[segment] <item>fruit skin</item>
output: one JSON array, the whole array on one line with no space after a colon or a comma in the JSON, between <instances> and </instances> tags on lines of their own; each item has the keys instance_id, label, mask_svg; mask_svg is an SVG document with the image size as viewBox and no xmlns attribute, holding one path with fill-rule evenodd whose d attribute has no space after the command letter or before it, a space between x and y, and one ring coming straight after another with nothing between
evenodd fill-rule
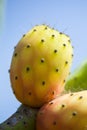
<instances>
[{"instance_id":1,"label":"fruit skin","mask_svg":"<svg viewBox=\"0 0 87 130\"><path fill-rule=\"evenodd\" d=\"M68 78L65 85L65 91L68 92L70 91L73 92L85 90L87 90L87 60L86 60L80 64L79 67L78 66L75 70Z\"/></svg>"},{"instance_id":2,"label":"fruit skin","mask_svg":"<svg viewBox=\"0 0 87 130\"><path fill-rule=\"evenodd\" d=\"M36 128L38 128L35 130L87 130L87 90L82 91L73 93L66 94L57 98L46 104L39 110L37 117L37 124Z\"/></svg>"},{"instance_id":3,"label":"fruit skin","mask_svg":"<svg viewBox=\"0 0 87 130\"><path fill-rule=\"evenodd\" d=\"M71 63L72 65L73 50L69 36L68 36L53 29L45 25L39 25L37 26L36 26L23 36L15 48L11 63L10 72L10 78L13 91L17 99L24 104L34 107L41 107L44 103L48 102L53 99L57 97L64 89L65 82L68 75L70 71Z\"/></svg>"},{"instance_id":4,"label":"fruit skin","mask_svg":"<svg viewBox=\"0 0 87 130\"><path fill-rule=\"evenodd\" d=\"M35 130L36 128L36 117L38 110L39 109L29 107L24 105L21 105L14 114L5 121L4 122L0 124L0 130Z\"/></svg>"}]
</instances>

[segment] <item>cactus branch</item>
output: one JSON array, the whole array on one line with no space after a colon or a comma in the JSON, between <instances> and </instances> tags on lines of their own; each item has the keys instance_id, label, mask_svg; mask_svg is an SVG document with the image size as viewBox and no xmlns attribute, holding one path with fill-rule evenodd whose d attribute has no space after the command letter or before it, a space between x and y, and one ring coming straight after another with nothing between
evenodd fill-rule
<instances>
[{"instance_id":1,"label":"cactus branch","mask_svg":"<svg viewBox=\"0 0 87 130\"><path fill-rule=\"evenodd\" d=\"M13 115L5 121L4 122L0 124L0 130L35 130L36 114L37 116L38 109L37 108L33 108L23 105L21 105Z\"/></svg>"}]
</instances>

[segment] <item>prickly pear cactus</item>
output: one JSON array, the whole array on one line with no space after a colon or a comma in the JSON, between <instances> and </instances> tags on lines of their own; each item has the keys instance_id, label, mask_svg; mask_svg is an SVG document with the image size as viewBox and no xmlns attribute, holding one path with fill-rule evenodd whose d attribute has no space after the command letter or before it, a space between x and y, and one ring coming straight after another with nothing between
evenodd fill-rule
<instances>
[{"instance_id":1,"label":"prickly pear cactus","mask_svg":"<svg viewBox=\"0 0 87 130\"><path fill-rule=\"evenodd\" d=\"M69 77L65 85L65 91L69 92L70 91L74 92L78 91L87 90L87 60L85 61L83 63L82 62L80 66L79 64L79 66Z\"/></svg>"},{"instance_id":2,"label":"prickly pear cactus","mask_svg":"<svg viewBox=\"0 0 87 130\"><path fill-rule=\"evenodd\" d=\"M29 107L27 106L21 105L15 113L9 118L7 120L0 124L0 130L35 130L36 128L36 117L38 110L39 109Z\"/></svg>"},{"instance_id":3,"label":"prickly pear cactus","mask_svg":"<svg viewBox=\"0 0 87 130\"><path fill-rule=\"evenodd\" d=\"M86 104L87 100L87 90L86 90L84 91L83 91L71 93L66 94L57 98L46 104L42 107L38 113L37 120L37 130L87 130L87 102Z\"/></svg>"},{"instance_id":4,"label":"prickly pear cactus","mask_svg":"<svg viewBox=\"0 0 87 130\"><path fill-rule=\"evenodd\" d=\"M10 72L10 77L13 91L17 99L24 104L34 107L39 107L43 105L44 103L48 102L54 98L56 98L64 89L65 82L68 75L69 74L72 61L73 54L73 50L69 36L68 36L53 29L45 25L39 25L37 26L36 26L27 33L28 34L23 35L23 36L15 48L11 63Z\"/></svg>"}]
</instances>

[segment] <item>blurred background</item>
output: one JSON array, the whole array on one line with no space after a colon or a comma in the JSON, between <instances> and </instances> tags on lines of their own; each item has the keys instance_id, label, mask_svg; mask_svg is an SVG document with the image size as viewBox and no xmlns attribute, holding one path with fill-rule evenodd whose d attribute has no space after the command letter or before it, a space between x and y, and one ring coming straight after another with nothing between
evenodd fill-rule
<instances>
[{"instance_id":1,"label":"blurred background","mask_svg":"<svg viewBox=\"0 0 87 130\"><path fill-rule=\"evenodd\" d=\"M87 58L87 1L85 0L82 1L78 0L42 0L44 1L38 0L0 0L0 123L7 119L12 114L16 111L20 104L16 99L13 94L10 85L9 75L8 70L9 70L14 47L18 42L22 36L24 34L35 25L38 24L46 24L51 26L58 30L67 34L71 37L72 44L74 47L74 58L71 70L72 73L76 67L83 61Z\"/></svg>"}]
</instances>

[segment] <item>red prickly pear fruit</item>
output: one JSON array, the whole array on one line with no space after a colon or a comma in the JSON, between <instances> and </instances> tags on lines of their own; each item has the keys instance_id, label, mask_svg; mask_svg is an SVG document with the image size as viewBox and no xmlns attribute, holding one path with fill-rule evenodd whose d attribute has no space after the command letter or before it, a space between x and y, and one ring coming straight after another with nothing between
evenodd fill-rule
<instances>
[{"instance_id":1,"label":"red prickly pear fruit","mask_svg":"<svg viewBox=\"0 0 87 130\"><path fill-rule=\"evenodd\" d=\"M70 71L70 69L72 62L73 50L69 36L68 36L53 29L45 25L39 25L37 26L36 26L23 36L15 48L11 63L10 72L10 78L13 91L17 99L24 104L28 105L32 107L39 107L43 105L44 103L48 102L53 99L57 97L64 89L65 82L68 75Z\"/></svg>"},{"instance_id":2,"label":"red prickly pear fruit","mask_svg":"<svg viewBox=\"0 0 87 130\"><path fill-rule=\"evenodd\" d=\"M57 98L46 104L40 109L38 114L37 117L37 121L36 126L37 124L37 130L87 130L87 90L82 91L73 93L66 94Z\"/></svg>"}]
</instances>

